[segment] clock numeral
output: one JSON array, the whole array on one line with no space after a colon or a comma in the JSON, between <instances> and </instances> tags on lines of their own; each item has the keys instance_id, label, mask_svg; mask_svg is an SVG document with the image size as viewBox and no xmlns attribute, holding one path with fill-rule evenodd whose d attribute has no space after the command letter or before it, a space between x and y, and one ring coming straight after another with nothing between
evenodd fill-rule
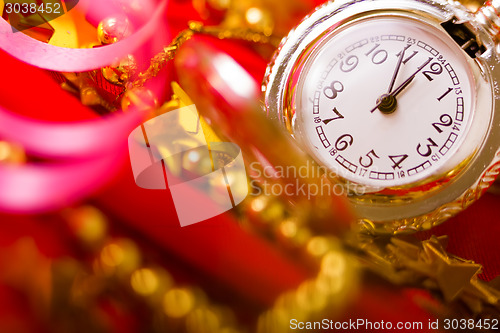
<instances>
[{"instance_id":1,"label":"clock numeral","mask_svg":"<svg viewBox=\"0 0 500 333\"><path fill-rule=\"evenodd\" d=\"M373 149L371 151L366 154L366 155L359 158L359 161L360 165L366 168L370 167L374 162L373 158L379 158L379 156L375 153ZM365 156L368 160L367 163L364 163ZM373 156L370 156L371 155Z\"/></svg>"},{"instance_id":2,"label":"clock numeral","mask_svg":"<svg viewBox=\"0 0 500 333\"><path fill-rule=\"evenodd\" d=\"M353 137L349 134L344 134L338 138L335 144L335 148L339 151L343 151L353 144Z\"/></svg>"},{"instance_id":3,"label":"clock numeral","mask_svg":"<svg viewBox=\"0 0 500 333\"><path fill-rule=\"evenodd\" d=\"M413 51L413 53L405 58L406 59L402 60L402 63L406 65L406 63L416 55L418 54L418 51ZM399 54L398 55L399 57Z\"/></svg>"},{"instance_id":4,"label":"clock numeral","mask_svg":"<svg viewBox=\"0 0 500 333\"><path fill-rule=\"evenodd\" d=\"M441 65L439 63L435 62L430 65L430 70L424 71L422 72L425 77L430 81L432 81L434 78L430 75L437 75L441 74L443 70Z\"/></svg>"},{"instance_id":5,"label":"clock numeral","mask_svg":"<svg viewBox=\"0 0 500 333\"><path fill-rule=\"evenodd\" d=\"M422 146L420 143L418 144L416 149L419 155L426 157L430 156L432 153L432 148L434 147L438 147L438 145L430 138L426 139L428 140L429 144L427 144L427 150L424 154L420 151Z\"/></svg>"},{"instance_id":6,"label":"clock numeral","mask_svg":"<svg viewBox=\"0 0 500 333\"><path fill-rule=\"evenodd\" d=\"M359 62L358 56L352 55L345 59L345 61L342 61L340 65L340 70L344 72L350 72L356 68Z\"/></svg>"},{"instance_id":7,"label":"clock numeral","mask_svg":"<svg viewBox=\"0 0 500 333\"><path fill-rule=\"evenodd\" d=\"M444 55L439 55L436 60L442 64L443 65L445 65L446 61L443 56Z\"/></svg>"},{"instance_id":8,"label":"clock numeral","mask_svg":"<svg viewBox=\"0 0 500 333\"><path fill-rule=\"evenodd\" d=\"M332 81L330 85L326 87L325 87L323 91L325 96L330 99L334 99L337 97L338 93L343 91L344 89L344 87L342 83L338 81Z\"/></svg>"},{"instance_id":9,"label":"clock numeral","mask_svg":"<svg viewBox=\"0 0 500 333\"><path fill-rule=\"evenodd\" d=\"M371 53L372 55L371 59L374 64L382 64L387 59L388 55L387 51L382 49L378 50L375 49L379 48L380 44L376 43L373 48L368 51L368 52L364 54L368 57Z\"/></svg>"},{"instance_id":10,"label":"clock numeral","mask_svg":"<svg viewBox=\"0 0 500 333\"><path fill-rule=\"evenodd\" d=\"M406 154L402 154L404 155L390 155L388 156L394 164L393 166L392 164L392 168L395 170L396 168L401 169L401 163L408 158L408 155Z\"/></svg>"},{"instance_id":11,"label":"clock numeral","mask_svg":"<svg viewBox=\"0 0 500 333\"><path fill-rule=\"evenodd\" d=\"M447 91L444 94L437 98L438 101L440 101L446 96L454 89L450 87L449 87Z\"/></svg>"},{"instance_id":12,"label":"clock numeral","mask_svg":"<svg viewBox=\"0 0 500 333\"><path fill-rule=\"evenodd\" d=\"M341 119L342 119L345 117L335 108L334 107L332 111L336 114L336 117L328 119L323 120L323 122L325 125L329 123L334 120Z\"/></svg>"},{"instance_id":13,"label":"clock numeral","mask_svg":"<svg viewBox=\"0 0 500 333\"><path fill-rule=\"evenodd\" d=\"M447 127L452 125L453 121L451 117L447 114L444 114L440 116L440 122L432 123L432 126L439 132L437 133L441 133L444 131L439 127L442 126Z\"/></svg>"},{"instance_id":14,"label":"clock numeral","mask_svg":"<svg viewBox=\"0 0 500 333\"><path fill-rule=\"evenodd\" d=\"M402 64L405 64L417 54L418 54L418 51L413 51L413 54L412 54L408 56L402 60ZM404 52L413 45L409 44L404 48ZM399 58L401 55L401 51L397 53L396 56L397 57Z\"/></svg>"}]
</instances>

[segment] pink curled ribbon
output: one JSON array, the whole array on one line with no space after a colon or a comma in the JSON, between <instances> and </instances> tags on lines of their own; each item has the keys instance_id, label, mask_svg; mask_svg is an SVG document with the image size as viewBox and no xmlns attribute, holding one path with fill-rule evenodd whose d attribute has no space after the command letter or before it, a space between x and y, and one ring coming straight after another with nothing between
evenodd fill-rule
<instances>
[{"instance_id":1,"label":"pink curled ribbon","mask_svg":"<svg viewBox=\"0 0 500 333\"><path fill-rule=\"evenodd\" d=\"M120 113L100 119L71 123L53 123L27 118L13 113L0 106L0 139L20 143L29 154L49 160L48 162L30 162L24 165L14 165L0 164L0 211L12 213L41 213L59 209L80 200L89 195L113 176L117 165L121 165L127 151L127 139L130 132L140 124L144 117L143 113L135 110L125 113ZM156 6L153 0L144 1L144 8L148 9L151 15L141 20L147 22L136 32L127 38L114 44L92 49L71 49L54 46L37 41L22 33L13 33L12 28L6 21L0 18L0 48L16 58L36 67L62 72L73 72L86 71L109 65L118 59L130 54L152 41L155 44L165 44L165 34L159 34L157 30L164 25L163 19L168 1L164 0ZM116 2L88 0L95 5L89 9L88 17L96 18L116 12Z\"/></svg>"},{"instance_id":2,"label":"pink curled ribbon","mask_svg":"<svg viewBox=\"0 0 500 333\"><path fill-rule=\"evenodd\" d=\"M0 165L0 211L11 213L24 213L33 214L46 212L59 209L73 203L90 194L107 181L113 173L112 171L123 155L115 153L100 159L56 164L29 164L20 166L12 165Z\"/></svg>"},{"instance_id":3,"label":"pink curled ribbon","mask_svg":"<svg viewBox=\"0 0 500 333\"><path fill-rule=\"evenodd\" d=\"M144 26L127 38L117 43L97 48L81 49L75 49L59 47L47 44L36 40L22 33L13 33L12 28L5 20L0 19L0 48L16 58L34 66L45 69L62 72L78 72L91 70L109 65L117 60L122 58L138 49L146 41L157 33L162 21L167 5L167 1L163 0L158 6ZM108 12L116 8L106 1L90 1L89 15L94 17L99 16L99 12ZM153 1L143 1L150 5L145 7L151 8Z\"/></svg>"},{"instance_id":4,"label":"pink curled ribbon","mask_svg":"<svg viewBox=\"0 0 500 333\"><path fill-rule=\"evenodd\" d=\"M50 162L40 163L29 163L25 165L0 165L0 211L15 213L41 213L63 207L87 196L113 176L116 165L120 166L127 151L127 139L129 134L142 120L144 115L137 111L74 124L42 122L15 115L0 107L0 138L20 143L34 156L54 159Z\"/></svg>"},{"instance_id":5,"label":"pink curled ribbon","mask_svg":"<svg viewBox=\"0 0 500 333\"><path fill-rule=\"evenodd\" d=\"M21 144L28 153L39 157L55 159L79 159L94 158L112 153L119 145L126 141L129 134L141 121L144 115L139 112L129 112L105 117L101 119L85 121L74 123L57 123L35 120L14 114L0 107L0 138Z\"/></svg>"}]
</instances>

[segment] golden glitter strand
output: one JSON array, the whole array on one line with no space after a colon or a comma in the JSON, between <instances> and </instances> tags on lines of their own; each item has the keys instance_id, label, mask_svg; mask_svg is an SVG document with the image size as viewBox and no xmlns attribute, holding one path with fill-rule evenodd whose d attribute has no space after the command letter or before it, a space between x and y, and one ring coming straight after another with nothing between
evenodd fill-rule
<instances>
[{"instance_id":1,"label":"golden glitter strand","mask_svg":"<svg viewBox=\"0 0 500 333\"><path fill-rule=\"evenodd\" d=\"M149 80L158 75L161 70L165 67L167 62L174 59L180 47L189 40L196 34L209 35L221 39L232 39L264 44L270 44L276 48L281 40L275 36L270 36L260 32L253 31L249 29L241 28L229 29L217 26L211 27L205 27L201 22L191 21L188 29L181 31L174 39L171 44L163 48L163 51L156 55L151 59L151 63L148 69L138 75L138 79L128 84L127 89L135 87L142 87Z\"/></svg>"}]
</instances>

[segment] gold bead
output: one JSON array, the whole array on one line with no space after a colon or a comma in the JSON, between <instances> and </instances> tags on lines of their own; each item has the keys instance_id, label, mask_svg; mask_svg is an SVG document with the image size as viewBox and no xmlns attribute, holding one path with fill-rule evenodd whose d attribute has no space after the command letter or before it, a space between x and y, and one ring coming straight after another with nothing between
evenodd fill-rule
<instances>
[{"instance_id":1,"label":"gold bead","mask_svg":"<svg viewBox=\"0 0 500 333\"><path fill-rule=\"evenodd\" d=\"M198 21L189 21L188 23L189 29L199 32L200 31L203 29L203 23L202 23Z\"/></svg>"},{"instance_id":2,"label":"gold bead","mask_svg":"<svg viewBox=\"0 0 500 333\"><path fill-rule=\"evenodd\" d=\"M116 273L120 275L124 275L131 274L139 265L141 259L139 250L134 242L127 239L118 239L111 242L104 247L101 252L100 259L101 267L105 273L111 274Z\"/></svg>"},{"instance_id":3,"label":"gold bead","mask_svg":"<svg viewBox=\"0 0 500 333\"><path fill-rule=\"evenodd\" d=\"M261 213L261 217L267 222L281 222L284 218L286 209L284 205L281 201L277 200L272 200Z\"/></svg>"},{"instance_id":4,"label":"gold bead","mask_svg":"<svg viewBox=\"0 0 500 333\"><path fill-rule=\"evenodd\" d=\"M182 166L184 170L191 174L195 175L195 178L205 175L212 172L212 163L209 152L207 147L198 148L192 149L183 154L182 161Z\"/></svg>"},{"instance_id":5,"label":"gold bead","mask_svg":"<svg viewBox=\"0 0 500 333\"><path fill-rule=\"evenodd\" d=\"M215 311L207 307L202 307L196 309L189 314L186 319L186 327L188 333L197 333L201 332L208 333L215 333L220 331L220 319Z\"/></svg>"},{"instance_id":6,"label":"gold bead","mask_svg":"<svg viewBox=\"0 0 500 333\"><path fill-rule=\"evenodd\" d=\"M319 289L315 280L310 280L312 281L307 281L301 284L297 290L296 295L297 303L303 310L313 312L318 312L323 310L327 305L328 300L327 297L328 295Z\"/></svg>"},{"instance_id":7,"label":"gold bead","mask_svg":"<svg viewBox=\"0 0 500 333\"><path fill-rule=\"evenodd\" d=\"M277 226L285 217L285 208L282 202L269 196L264 195L260 195L247 200L251 201L248 206L246 214L253 227L263 231L267 230L271 226Z\"/></svg>"},{"instance_id":8,"label":"gold bead","mask_svg":"<svg viewBox=\"0 0 500 333\"><path fill-rule=\"evenodd\" d=\"M80 92L80 97L82 104L87 106L100 105L101 101L101 98L95 88L91 87L84 87Z\"/></svg>"},{"instance_id":9,"label":"gold bead","mask_svg":"<svg viewBox=\"0 0 500 333\"><path fill-rule=\"evenodd\" d=\"M131 276L130 283L133 290L138 294L145 297L154 304L158 304L165 292L173 286L174 282L170 274L162 268L158 267L150 267L146 268L141 268L134 271Z\"/></svg>"},{"instance_id":10,"label":"gold bead","mask_svg":"<svg viewBox=\"0 0 500 333\"><path fill-rule=\"evenodd\" d=\"M308 242L306 248L308 254L314 258L320 258L326 254L330 249L331 248L328 239L325 237L319 236L315 236L317 237L312 237Z\"/></svg>"},{"instance_id":11,"label":"gold bead","mask_svg":"<svg viewBox=\"0 0 500 333\"><path fill-rule=\"evenodd\" d=\"M263 10L257 7L252 7L248 9L245 14L245 17L248 23L252 24L257 24L262 21L263 17Z\"/></svg>"},{"instance_id":12,"label":"gold bead","mask_svg":"<svg viewBox=\"0 0 500 333\"><path fill-rule=\"evenodd\" d=\"M335 251L331 251L325 255L322 261L320 272L316 280L317 282L317 287L324 293L332 295L341 293L348 292L351 286L348 286L343 290L346 284L355 284L355 277L350 277L351 273L351 269L346 262L345 255Z\"/></svg>"},{"instance_id":13,"label":"gold bead","mask_svg":"<svg viewBox=\"0 0 500 333\"><path fill-rule=\"evenodd\" d=\"M286 238L292 238L296 236L297 234L298 229L297 225L294 221L288 220L282 222L279 227L280 234Z\"/></svg>"},{"instance_id":14,"label":"gold bead","mask_svg":"<svg viewBox=\"0 0 500 333\"><path fill-rule=\"evenodd\" d=\"M95 245L104 240L107 232L107 220L103 213L95 207L89 206L84 206L68 211L65 214L66 218L71 229L78 238L87 245Z\"/></svg>"},{"instance_id":15,"label":"gold bead","mask_svg":"<svg viewBox=\"0 0 500 333\"><path fill-rule=\"evenodd\" d=\"M97 30L98 37L102 44L111 44L121 40L131 35L132 31L131 24L127 17L123 16L112 16L106 18L99 23Z\"/></svg>"},{"instance_id":16,"label":"gold bead","mask_svg":"<svg viewBox=\"0 0 500 333\"><path fill-rule=\"evenodd\" d=\"M190 312L192 311L195 305L195 299L193 293L189 289L185 288L175 288L168 291L165 295L163 301L163 308L166 315L172 318L178 318L186 316Z\"/></svg>"},{"instance_id":17,"label":"gold bead","mask_svg":"<svg viewBox=\"0 0 500 333\"><path fill-rule=\"evenodd\" d=\"M124 260L125 254L124 256L123 249L117 244L113 243L108 245L102 250L101 255L101 259L104 264L111 267L115 267L121 264Z\"/></svg>"},{"instance_id":18,"label":"gold bead","mask_svg":"<svg viewBox=\"0 0 500 333\"><path fill-rule=\"evenodd\" d=\"M321 273L327 276L336 277L342 276L345 274L346 266L346 261L345 256L340 253L341 252L332 251L327 254L324 257L321 264Z\"/></svg>"},{"instance_id":19,"label":"gold bead","mask_svg":"<svg viewBox=\"0 0 500 333\"><path fill-rule=\"evenodd\" d=\"M251 7L246 10L245 15L245 19L248 25L254 29L254 30L263 32L265 36L270 36L274 28L274 22L272 16L270 12L264 9L256 7ZM257 35L253 35L253 40L257 42L261 37Z\"/></svg>"},{"instance_id":20,"label":"gold bead","mask_svg":"<svg viewBox=\"0 0 500 333\"><path fill-rule=\"evenodd\" d=\"M146 88L142 87L136 87L127 91L124 95L121 102L122 110L127 111L133 107L137 108L137 111L145 111L156 108L158 105L158 101L154 93L150 90Z\"/></svg>"},{"instance_id":21,"label":"gold bead","mask_svg":"<svg viewBox=\"0 0 500 333\"><path fill-rule=\"evenodd\" d=\"M133 272L131 278L131 285L134 291L139 294L144 296L148 296L154 293L158 289L159 285L159 279L155 272L148 268L142 268Z\"/></svg>"},{"instance_id":22,"label":"gold bead","mask_svg":"<svg viewBox=\"0 0 500 333\"><path fill-rule=\"evenodd\" d=\"M250 204L250 208L253 212L258 213L262 212L265 207L266 207L268 199L264 196L259 196L251 200Z\"/></svg>"},{"instance_id":23,"label":"gold bead","mask_svg":"<svg viewBox=\"0 0 500 333\"><path fill-rule=\"evenodd\" d=\"M4 141L0 141L0 163L11 163L18 164L25 163L27 158L23 148L20 145Z\"/></svg>"},{"instance_id":24,"label":"gold bead","mask_svg":"<svg viewBox=\"0 0 500 333\"><path fill-rule=\"evenodd\" d=\"M289 325L289 318L299 319L295 316L293 316L280 307L277 307L265 312L258 317L256 333L266 333L270 332L277 333L285 333L290 332Z\"/></svg>"},{"instance_id":25,"label":"gold bead","mask_svg":"<svg viewBox=\"0 0 500 333\"><path fill-rule=\"evenodd\" d=\"M123 59L118 63L114 65L105 67L101 70L104 78L111 83L117 85L123 85L129 81L133 77L137 70L137 66L135 58L131 55L129 55Z\"/></svg>"}]
</instances>

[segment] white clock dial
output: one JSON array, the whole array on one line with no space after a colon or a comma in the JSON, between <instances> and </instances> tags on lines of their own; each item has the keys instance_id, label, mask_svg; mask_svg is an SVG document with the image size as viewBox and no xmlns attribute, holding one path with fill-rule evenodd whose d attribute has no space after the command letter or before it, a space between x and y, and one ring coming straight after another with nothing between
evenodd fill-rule
<instances>
[{"instance_id":1,"label":"white clock dial","mask_svg":"<svg viewBox=\"0 0 500 333\"><path fill-rule=\"evenodd\" d=\"M329 36L311 54L297 83L296 113L294 126L306 149L316 160L347 180L362 184L379 187L399 186L431 178L442 170L443 166L461 146L473 117L473 106L475 102L474 79L465 55L458 46L452 43L446 33L421 21L388 16L383 18L367 19L353 23Z\"/></svg>"}]
</instances>

